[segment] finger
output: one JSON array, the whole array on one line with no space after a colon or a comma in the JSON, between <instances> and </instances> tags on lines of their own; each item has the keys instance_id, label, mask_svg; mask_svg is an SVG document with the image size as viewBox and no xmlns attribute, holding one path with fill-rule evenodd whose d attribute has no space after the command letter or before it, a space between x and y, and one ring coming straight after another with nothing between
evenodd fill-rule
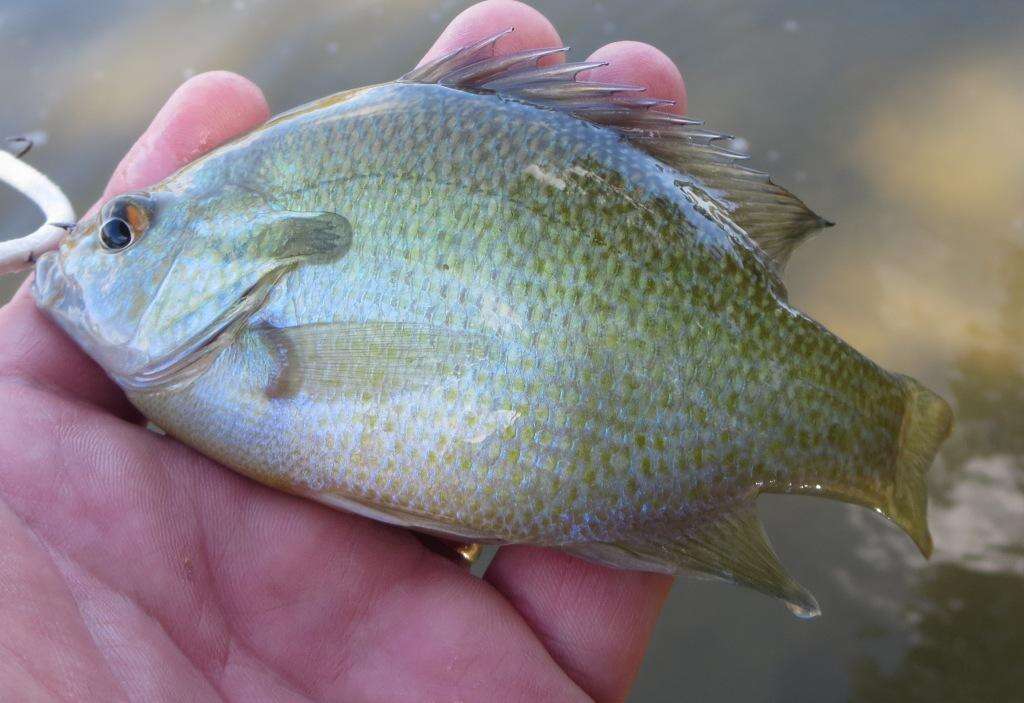
<instances>
[{"instance_id":1,"label":"finger","mask_svg":"<svg viewBox=\"0 0 1024 703\"><path fill-rule=\"evenodd\" d=\"M647 88L645 96L672 100L676 103L670 110L679 114L685 114L687 107L687 97L684 79L674 62L660 50L648 44L632 41L621 41L602 46L589 57L587 61L607 61L609 65L594 69L584 74L586 79L611 83L623 83L643 85Z\"/></svg>"},{"instance_id":2,"label":"finger","mask_svg":"<svg viewBox=\"0 0 1024 703\"><path fill-rule=\"evenodd\" d=\"M269 115L268 106L259 88L245 78L229 72L217 71L196 75L175 91L144 133L118 165L105 190L102 201L123 192L153 184L209 150L266 121Z\"/></svg>"},{"instance_id":3,"label":"finger","mask_svg":"<svg viewBox=\"0 0 1024 703\"><path fill-rule=\"evenodd\" d=\"M241 76L223 72L200 74L182 85L171 97L117 168L104 193L105 198L123 191L143 187L154 183L209 149L265 121L268 113L267 105L259 89ZM15 375L58 389L124 416L132 415L129 403L97 365L35 307L26 283L0 312L0 375Z\"/></svg>"},{"instance_id":4,"label":"finger","mask_svg":"<svg viewBox=\"0 0 1024 703\"><path fill-rule=\"evenodd\" d=\"M662 604L672 583L669 577L656 574L612 569L588 563L558 551L532 547L507 547L500 549L484 577L514 605L545 645L552 656L587 693L597 700L624 700L639 668Z\"/></svg>"},{"instance_id":5,"label":"finger","mask_svg":"<svg viewBox=\"0 0 1024 703\"><path fill-rule=\"evenodd\" d=\"M467 8L448 25L421 61L420 65L506 29L514 28L514 32L501 38L496 45L496 51L502 55L526 49L562 46L562 42L555 28L541 13L529 6L513 0L487 0Z\"/></svg>"}]
</instances>

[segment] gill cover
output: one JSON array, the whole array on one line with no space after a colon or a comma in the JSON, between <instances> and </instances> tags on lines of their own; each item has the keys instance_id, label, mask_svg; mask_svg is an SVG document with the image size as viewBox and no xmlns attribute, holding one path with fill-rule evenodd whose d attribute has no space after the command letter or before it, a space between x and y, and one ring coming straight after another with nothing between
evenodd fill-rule
<instances>
[{"instance_id":1,"label":"gill cover","mask_svg":"<svg viewBox=\"0 0 1024 703\"><path fill-rule=\"evenodd\" d=\"M149 355L146 365L120 380L128 389L145 390L189 380L205 367L200 363L232 340L251 315L260 308L276 283L287 273L299 265L331 263L344 255L352 244L352 228L347 218L332 212L296 212L274 210L249 215L242 234L223 231L216 221L205 222L206 237L198 231L191 234L192 239L168 269L152 302L141 319L136 339L147 349L161 351Z\"/></svg>"},{"instance_id":2,"label":"gill cover","mask_svg":"<svg viewBox=\"0 0 1024 703\"><path fill-rule=\"evenodd\" d=\"M352 230L347 218L332 212L293 212L275 208L258 195L240 188L225 188L208 197L162 191L129 193L110 200L95 217L75 228L57 253L47 254L37 268L36 299L123 388L140 391L187 380L204 367L199 363L231 338L239 326L260 306L279 278L298 265L332 262L344 255L351 243Z\"/></svg>"}]
</instances>

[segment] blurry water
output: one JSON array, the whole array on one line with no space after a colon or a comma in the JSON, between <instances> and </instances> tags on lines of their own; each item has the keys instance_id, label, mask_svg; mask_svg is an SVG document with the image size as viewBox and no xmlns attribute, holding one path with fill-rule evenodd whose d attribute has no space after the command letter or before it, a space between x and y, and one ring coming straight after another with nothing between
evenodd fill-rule
<instances>
[{"instance_id":1,"label":"blurry water","mask_svg":"<svg viewBox=\"0 0 1024 703\"><path fill-rule=\"evenodd\" d=\"M605 41L629 37L654 42L679 62L688 80L692 111L720 130L743 135L757 165L770 169L824 215L841 223L796 253L787 274L792 301L886 367L910 373L943 393L956 407L959 425L932 475L932 524L937 550L927 565L901 533L868 511L808 498L763 497L760 508L778 550L797 578L816 593L826 614L815 622L801 622L761 595L716 584L681 580L669 602L635 690L636 701L1021 701L1020 653L1024 651L1024 94L1024 3L988 1L690 0L537 2L582 57ZM275 112L335 90L393 78L411 67L462 3L431 0L274 2L270 0L125 1L0 0L0 133L46 135L31 159L66 188L81 211L96 197L114 165L176 85L195 72L221 67L241 72L263 86ZM0 224L4 233L24 232L36 224L32 208L6 192L0 194ZM0 300L13 290L14 281L0 280Z\"/></svg>"}]
</instances>

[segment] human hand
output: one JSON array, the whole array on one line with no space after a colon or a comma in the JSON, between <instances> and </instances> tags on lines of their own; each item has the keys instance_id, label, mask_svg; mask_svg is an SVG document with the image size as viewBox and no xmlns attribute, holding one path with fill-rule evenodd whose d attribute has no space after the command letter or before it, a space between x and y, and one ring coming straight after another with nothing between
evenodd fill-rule
<instances>
[{"instance_id":1,"label":"human hand","mask_svg":"<svg viewBox=\"0 0 1024 703\"><path fill-rule=\"evenodd\" d=\"M502 548L482 581L426 548L413 534L271 490L239 476L169 438L150 432L116 386L66 336L39 313L24 287L0 313L0 627L0 691L22 700L417 700L621 700L628 692L670 581L659 575L605 569L554 551L527 547ZM115 171L103 198L153 183L204 152L266 120L269 111L259 89L237 75L210 72L193 78L177 90ZM445 30L424 61L513 25L517 31L498 42L499 52L562 44L555 30L538 12L509 0L492 0L468 8ZM670 59L646 44L621 43L605 46L592 57L613 62L588 77L647 85L651 96L677 99L677 111L685 110L684 82Z\"/></svg>"}]
</instances>

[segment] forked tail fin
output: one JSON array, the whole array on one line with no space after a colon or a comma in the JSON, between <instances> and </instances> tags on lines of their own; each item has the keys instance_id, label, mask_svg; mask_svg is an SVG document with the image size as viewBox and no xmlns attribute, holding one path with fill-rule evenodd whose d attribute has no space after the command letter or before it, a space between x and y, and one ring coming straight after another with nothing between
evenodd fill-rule
<instances>
[{"instance_id":1,"label":"forked tail fin","mask_svg":"<svg viewBox=\"0 0 1024 703\"><path fill-rule=\"evenodd\" d=\"M895 481L888 498L888 504L882 508L888 517L906 531L926 558L931 556L933 545L926 518L927 493L926 474L941 444L948 438L953 426L953 416L949 405L941 398L910 377L901 376L906 392L906 403L899 441L899 448L895 465Z\"/></svg>"}]
</instances>

